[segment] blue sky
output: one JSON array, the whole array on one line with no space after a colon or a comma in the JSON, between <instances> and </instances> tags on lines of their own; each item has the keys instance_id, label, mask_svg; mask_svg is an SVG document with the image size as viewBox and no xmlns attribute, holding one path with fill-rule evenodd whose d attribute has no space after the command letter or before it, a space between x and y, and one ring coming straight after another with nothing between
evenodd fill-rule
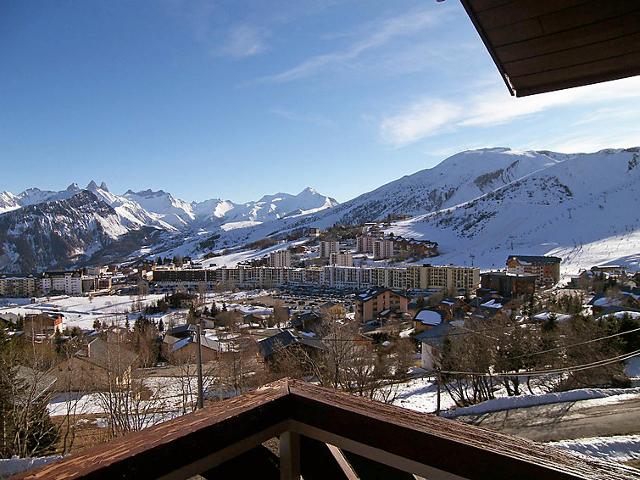
<instances>
[{"instance_id":1,"label":"blue sky","mask_svg":"<svg viewBox=\"0 0 640 480\"><path fill-rule=\"evenodd\" d=\"M296 193L308 185L344 201L404 175L433 166L449 155L465 149L494 146L574 152L640 144L640 81L636 78L520 99L510 97L482 43L458 2L412 1L245 1L187 0L39 1L4 0L0 5L0 190L18 192L30 186L60 190L72 182L105 181L116 194L129 189L162 188L187 201L218 197L244 202L278 190Z\"/></svg>"}]
</instances>

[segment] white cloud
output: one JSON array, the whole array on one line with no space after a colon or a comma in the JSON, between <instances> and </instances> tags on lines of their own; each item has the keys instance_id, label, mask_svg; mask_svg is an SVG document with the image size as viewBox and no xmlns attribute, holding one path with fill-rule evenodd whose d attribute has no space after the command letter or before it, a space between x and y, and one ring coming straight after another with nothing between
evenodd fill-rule
<instances>
[{"instance_id":1,"label":"white cloud","mask_svg":"<svg viewBox=\"0 0 640 480\"><path fill-rule=\"evenodd\" d=\"M430 8L416 9L401 15L387 19L381 22L376 22L369 25L365 34L345 48L341 50L313 56L293 67L280 73L263 77L257 81L280 83L296 80L316 73L321 70L339 65L343 65L354 60L367 51L383 46L395 38L412 35L424 29L437 25L449 10L445 8Z\"/></svg>"},{"instance_id":2,"label":"white cloud","mask_svg":"<svg viewBox=\"0 0 640 480\"><path fill-rule=\"evenodd\" d=\"M265 32L255 27L248 25L237 25L231 29L228 35L219 51L222 55L227 55L238 58L252 56L264 51L266 47L264 43L265 37L267 36Z\"/></svg>"},{"instance_id":3,"label":"white cloud","mask_svg":"<svg viewBox=\"0 0 640 480\"><path fill-rule=\"evenodd\" d=\"M553 109L570 106L588 105L623 100L640 99L640 76L622 80L521 98L511 97L504 88L492 87L455 101L442 98L425 97L403 108L399 113L383 118L379 123L380 134L384 142L397 146L402 146L436 134L442 133L445 126L451 131L467 127L485 127L505 123Z\"/></svg>"},{"instance_id":4,"label":"white cloud","mask_svg":"<svg viewBox=\"0 0 640 480\"><path fill-rule=\"evenodd\" d=\"M414 142L422 138L440 133L449 128L459 119L463 112L460 106L443 100L425 98L414 104L398 115L385 118L380 125L380 129L383 140L391 144L402 145Z\"/></svg>"}]
</instances>

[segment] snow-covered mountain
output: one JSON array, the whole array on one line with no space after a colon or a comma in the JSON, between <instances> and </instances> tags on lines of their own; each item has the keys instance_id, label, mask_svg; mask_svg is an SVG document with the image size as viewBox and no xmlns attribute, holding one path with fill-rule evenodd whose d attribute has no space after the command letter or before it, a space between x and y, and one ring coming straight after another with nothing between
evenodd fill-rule
<instances>
[{"instance_id":1,"label":"snow-covered mountain","mask_svg":"<svg viewBox=\"0 0 640 480\"><path fill-rule=\"evenodd\" d=\"M570 273L601 263L623 264L635 269L640 269L640 148L629 149L605 150L591 154L578 154L559 157L552 155L557 161L551 162L538 170L514 179L475 198L454 204L444 204L442 209L394 224L390 229L397 234L438 241L442 255L438 262L445 263L475 264L486 268L503 267L507 254L548 254L563 258L563 272Z\"/></svg>"},{"instance_id":2,"label":"snow-covered mountain","mask_svg":"<svg viewBox=\"0 0 640 480\"><path fill-rule=\"evenodd\" d=\"M282 193L264 197L258 201L241 204L215 199L197 203L189 203L176 198L168 192L147 190L136 192L129 190L123 195L112 194L106 184L92 181L83 190L74 183L64 190L57 192L31 188L17 195L9 192L0 192L0 225L7 229L4 240L0 237L0 271L24 272L56 266L68 266L94 258L109 246L114 258L140 254L148 248L184 242L193 235L199 236L203 233L229 230L248 225L256 225L283 217L303 214L333 207L338 202L309 188L297 195ZM20 235L28 237L29 248L20 237ZM75 230L66 229L67 221L69 226L76 224ZM100 232L100 241L95 240L95 231ZM149 246L150 236L157 241ZM68 236L73 249L65 242ZM142 243L138 244L132 239L139 239ZM78 219L79 210L84 216Z\"/></svg>"},{"instance_id":3,"label":"snow-covered mountain","mask_svg":"<svg viewBox=\"0 0 640 480\"><path fill-rule=\"evenodd\" d=\"M309 188L296 195L280 193L242 204L219 199L187 203L163 191L128 191L123 195L115 195L103 184L91 182L84 191L74 184L60 192L43 191L33 188L16 195L6 192L0 193L0 271L15 271L97 260L180 254L196 257L225 248L238 247L269 236L282 237L294 230L311 226L325 228L337 223L354 224L400 216L412 217L392 224L389 229L401 235L438 241L442 255L438 263L476 264L486 268L503 266L507 254L551 254L563 257L564 273L606 262L623 263L640 269L640 148L606 150L590 154L562 154L546 151L517 151L506 148L491 148L461 152L446 159L436 166L396 180L342 204ZM27 243L20 236L28 230Z\"/></svg>"},{"instance_id":4,"label":"snow-covered mountain","mask_svg":"<svg viewBox=\"0 0 640 480\"><path fill-rule=\"evenodd\" d=\"M335 207L338 203L335 199L321 194L312 188L308 187L296 195L285 193L278 193L271 195L266 195L257 201L248 202L243 204L237 204L229 201L217 200L210 200L203 202L190 204L198 222L204 226L214 226L227 224L227 231L233 227L246 224L253 225L280 219L286 217L293 217L317 212Z\"/></svg>"},{"instance_id":5,"label":"snow-covered mountain","mask_svg":"<svg viewBox=\"0 0 640 480\"><path fill-rule=\"evenodd\" d=\"M146 238L162 231L148 227L131 229L122 224L116 211L90 191L85 190L65 199L55 200L25 206L0 215L0 271L23 273L31 272L45 268L64 268L73 264L87 262L94 256L104 256L108 248L116 252L118 243L126 238L125 246L133 242L137 245L141 244Z\"/></svg>"}]
</instances>

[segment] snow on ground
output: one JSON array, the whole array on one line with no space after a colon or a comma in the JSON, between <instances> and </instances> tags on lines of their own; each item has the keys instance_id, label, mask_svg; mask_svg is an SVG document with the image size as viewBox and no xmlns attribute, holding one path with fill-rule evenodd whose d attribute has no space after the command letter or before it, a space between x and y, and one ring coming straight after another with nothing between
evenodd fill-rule
<instances>
[{"instance_id":1,"label":"snow on ground","mask_svg":"<svg viewBox=\"0 0 640 480\"><path fill-rule=\"evenodd\" d=\"M424 413L432 413L436 411L437 407L437 387L435 381L431 378L417 378L398 385L396 397L392 404L397 406ZM443 388L441 395L441 410L445 410L456 406L450 397Z\"/></svg>"},{"instance_id":2,"label":"snow on ground","mask_svg":"<svg viewBox=\"0 0 640 480\"><path fill-rule=\"evenodd\" d=\"M151 394L150 400L142 402L141 412L148 406L154 413L149 419L156 423L176 417L182 410L185 403L189 405L196 403L197 379L195 372L195 366L191 365L183 371L182 375L166 376L146 376L143 380L143 385L148 388ZM48 406L50 416L63 416L71 413L77 415L98 415L106 413L105 402L106 397L99 393L62 393L53 397ZM214 378L205 375L204 387L206 396L212 398L226 398L228 393L216 391L210 384Z\"/></svg>"},{"instance_id":3,"label":"snow on ground","mask_svg":"<svg viewBox=\"0 0 640 480\"><path fill-rule=\"evenodd\" d=\"M63 314L65 319L65 326L71 328L76 327L86 330L91 330L95 320L105 321L110 324L113 322L124 325L127 318L124 313L130 311L133 305L137 303L137 297L110 295L109 296L83 297L76 297L66 296L53 299L40 299L35 303L31 303L17 307L3 309L1 313L11 313L22 315L52 312L58 312ZM150 305L165 296L160 294L146 296L141 302L143 306Z\"/></svg>"},{"instance_id":4,"label":"snow on ground","mask_svg":"<svg viewBox=\"0 0 640 480\"><path fill-rule=\"evenodd\" d=\"M565 450L571 453L582 455L589 457L619 462L626 462L632 460L640 460L640 435L620 435L622 436L602 437L596 437L550 442L549 445Z\"/></svg>"},{"instance_id":5,"label":"snow on ground","mask_svg":"<svg viewBox=\"0 0 640 480\"><path fill-rule=\"evenodd\" d=\"M600 405L618 403L633 398L640 398L640 388L631 388L627 389L579 389L562 392L533 395L523 395L508 397L503 397L490 400L468 407L464 407L443 413L446 417L453 418L464 415L477 415L492 412L550 404L567 402L584 401L588 400L592 403Z\"/></svg>"}]
</instances>

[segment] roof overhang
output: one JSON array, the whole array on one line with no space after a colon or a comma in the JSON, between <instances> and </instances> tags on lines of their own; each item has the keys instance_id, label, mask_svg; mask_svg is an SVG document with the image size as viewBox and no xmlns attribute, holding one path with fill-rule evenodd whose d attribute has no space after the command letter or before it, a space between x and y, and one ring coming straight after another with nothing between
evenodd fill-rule
<instances>
[{"instance_id":1,"label":"roof overhang","mask_svg":"<svg viewBox=\"0 0 640 480\"><path fill-rule=\"evenodd\" d=\"M493 59L511 94L520 97L640 75L640 2L629 0L460 0Z\"/></svg>"},{"instance_id":2,"label":"roof overhang","mask_svg":"<svg viewBox=\"0 0 640 480\"><path fill-rule=\"evenodd\" d=\"M201 473L206 478L220 478L220 469L228 471L231 461L236 478L249 478L250 462L237 461L245 455L264 451L262 443L273 437L279 437L279 479L300 478L300 472L305 480L333 478L357 478L354 465L368 462L377 471L395 472L385 478L428 478L432 480L477 479L619 479L640 478L632 469L593 460L584 460L545 445L430 415L419 413L301 382L284 379L242 396L216 403L209 407L148 429L127 435L18 476L25 479L59 478L72 479L144 479L148 478L185 479ZM262 471L257 475L268 479Z\"/></svg>"}]
</instances>

